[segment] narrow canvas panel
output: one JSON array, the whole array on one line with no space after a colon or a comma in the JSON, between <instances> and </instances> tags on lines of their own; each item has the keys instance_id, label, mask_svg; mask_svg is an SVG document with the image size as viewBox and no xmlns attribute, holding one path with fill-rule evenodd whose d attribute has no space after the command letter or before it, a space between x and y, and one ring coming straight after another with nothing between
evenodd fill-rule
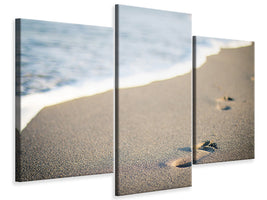
<instances>
[{"instance_id":1,"label":"narrow canvas panel","mask_svg":"<svg viewBox=\"0 0 267 200\"><path fill-rule=\"evenodd\" d=\"M112 150L113 146L112 125L112 103L113 72L112 51L113 46L112 39L112 28L90 26L23 19L17 19L16 24L16 181L26 181L64 177L95 174L112 172Z\"/></svg>"},{"instance_id":2,"label":"narrow canvas panel","mask_svg":"<svg viewBox=\"0 0 267 200\"><path fill-rule=\"evenodd\" d=\"M191 186L191 140L191 75L192 67L191 48L192 44L191 29L191 15L173 12L118 5L116 5L115 20L115 63L116 67L115 112L115 152L116 158L115 163L116 195L123 195L167 189Z\"/></svg>"},{"instance_id":3,"label":"narrow canvas panel","mask_svg":"<svg viewBox=\"0 0 267 200\"><path fill-rule=\"evenodd\" d=\"M246 159L250 159L254 158L254 43L250 42L224 39L220 39L197 36L193 38L194 48L194 128L194 163L198 164Z\"/></svg>"}]
</instances>

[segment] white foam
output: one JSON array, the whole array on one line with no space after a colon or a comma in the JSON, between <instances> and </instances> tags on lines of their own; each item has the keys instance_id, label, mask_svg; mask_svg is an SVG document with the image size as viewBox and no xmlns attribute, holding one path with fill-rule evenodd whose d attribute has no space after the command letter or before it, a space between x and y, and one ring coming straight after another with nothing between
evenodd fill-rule
<instances>
[{"instance_id":1,"label":"white foam","mask_svg":"<svg viewBox=\"0 0 267 200\"><path fill-rule=\"evenodd\" d=\"M158 71L153 73L153 72L145 72L130 76L131 77L119 78L119 88L129 88L133 87L142 86L149 84L155 81L165 80L186 74L192 71L192 66L191 61L186 61L188 62L179 63L165 70Z\"/></svg>"},{"instance_id":2,"label":"white foam","mask_svg":"<svg viewBox=\"0 0 267 200\"><path fill-rule=\"evenodd\" d=\"M23 130L27 125L36 115L40 110L47 106L53 105L85 96L89 96L101 93L109 90L113 88L113 79L107 79L100 82L85 82L85 83L73 86L66 86L59 88L53 90L48 92L42 93L37 93L24 96L21 97L21 130Z\"/></svg>"},{"instance_id":3,"label":"white foam","mask_svg":"<svg viewBox=\"0 0 267 200\"><path fill-rule=\"evenodd\" d=\"M212 38L208 40L211 44L211 46L207 47L208 46L199 45L197 42L197 60L196 67L198 68L202 66L206 61L208 56L218 54L222 48L238 48L242 47L249 46L253 43L252 42L246 41L231 40L213 39Z\"/></svg>"}]
</instances>

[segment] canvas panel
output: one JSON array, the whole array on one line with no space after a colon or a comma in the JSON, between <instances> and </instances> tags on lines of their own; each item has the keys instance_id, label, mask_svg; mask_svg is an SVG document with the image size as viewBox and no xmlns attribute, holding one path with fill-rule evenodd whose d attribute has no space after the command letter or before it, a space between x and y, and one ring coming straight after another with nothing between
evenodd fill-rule
<instances>
[{"instance_id":1,"label":"canvas panel","mask_svg":"<svg viewBox=\"0 0 267 200\"><path fill-rule=\"evenodd\" d=\"M51 22L25 19L16 19L16 26L16 181L26 181L64 177L105 173L111 173L113 166L112 161L113 135L112 116L113 110L112 91L113 87L112 28Z\"/></svg>"},{"instance_id":2,"label":"canvas panel","mask_svg":"<svg viewBox=\"0 0 267 200\"><path fill-rule=\"evenodd\" d=\"M254 43L245 41L194 36L194 43L194 134L194 163L197 164L236 160L250 159L254 158Z\"/></svg>"},{"instance_id":3,"label":"canvas panel","mask_svg":"<svg viewBox=\"0 0 267 200\"><path fill-rule=\"evenodd\" d=\"M187 14L142 8L119 5L116 5L115 20L115 63L116 67L115 110L115 149L116 159L115 163L116 195L122 195L191 186L191 140L191 75L192 67L191 48L192 44L191 29L191 15Z\"/></svg>"}]
</instances>

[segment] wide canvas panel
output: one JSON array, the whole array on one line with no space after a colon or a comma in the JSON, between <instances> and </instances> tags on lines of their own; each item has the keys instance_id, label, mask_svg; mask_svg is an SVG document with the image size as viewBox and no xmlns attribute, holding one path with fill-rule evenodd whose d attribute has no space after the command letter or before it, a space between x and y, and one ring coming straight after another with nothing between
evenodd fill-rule
<instances>
[{"instance_id":1,"label":"wide canvas panel","mask_svg":"<svg viewBox=\"0 0 267 200\"><path fill-rule=\"evenodd\" d=\"M112 134L113 130L112 125L113 99L112 95L113 83L113 55L112 28L51 22L25 19L17 19L16 24L16 181L26 181L55 178L104 173L110 173L113 169L112 158L113 138Z\"/></svg>"},{"instance_id":2,"label":"wide canvas panel","mask_svg":"<svg viewBox=\"0 0 267 200\"><path fill-rule=\"evenodd\" d=\"M248 159L254 158L254 43L252 42L224 39L195 36L193 39L194 43L194 134L194 163L198 164L225 161Z\"/></svg>"},{"instance_id":3,"label":"wide canvas panel","mask_svg":"<svg viewBox=\"0 0 267 200\"><path fill-rule=\"evenodd\" d=\"M115 185L116 195L122 195L191 186L191 140L191 81L192 63L191 48L192 44L191 29L191 15L187 14L127 6L116 5L115 10L115 74L116 78L115 89L115 156Z\"/></svg>"}]
</instances>

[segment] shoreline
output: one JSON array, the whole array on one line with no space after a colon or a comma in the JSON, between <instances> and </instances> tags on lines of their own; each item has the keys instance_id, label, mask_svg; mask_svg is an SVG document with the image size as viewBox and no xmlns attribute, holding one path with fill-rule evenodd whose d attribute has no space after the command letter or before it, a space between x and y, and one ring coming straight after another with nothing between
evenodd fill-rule
<instances>
[{"instance_id":1,"label":"shoreline","mask_svg":"<svg viewBox=\"0 0 267 200\"><path fill-rule=\"evenodd\" d=\"M36 93L19 97L22 99L27 99L24 101L31 103L26 103L26 105L20 107L26 107L25 109L31 110L23 114L27 117L20 117L23 119L21 123L21 132L25 128L30 121L37 115L39 111L46 107L55 105L69 101L75 100L80 98L87 97L104 93L113 89L114 88L107 87L107 85L111 85L107 81L112 83L114 82L107 79L105 82L106 87L103 88L98 91L87 94L86 93L75 95L71 97L67 97L61 98L56 93L59 91L64 90L64 88L70 88L73 92L76 87L72 86L64 86L63 89L59 88L51 91L47 93ZM178 77L179 76L183 76L187 74L187 73L191 73L192 69L188 67L184 69L174 76L172 75L174 71L179 71L177 65L175 65L167 70L161 73L155 73L155 77L159 74L165 74L163 77L153 78L148 81L136 83L136 80L143 80L147 78L137 76L124 78L122 82L123 82L121 89L125 89L145 86L151 84L155 82L167 80ZM212 52L211 55L206 55L202 58L197 60L206 60L200 64L197 64L197 69L203 66L209 56L218 55L222 49L234 49L248 46L250 45L246 43L252 43L250 42L245 42L238 44L242 41L233 41L232 40L233 44L226 44L222 45L222 48L214 47L210 48L209 52ZM38 102L45 98L50 99L49 103L40 103L36 105L32 102ZM183 65L189 66L188 63L183 63L179 65L180 67ZM53 99L57 99L58 98L61 100L50 100ZM32 109L33 105L37 108ZM67 93L72 93L70 92L64 92ZM134 82L136 84L131 84ZM26 118L25 120L22 118ZM21 109L24 110L24 108Z\"/></svg>"},{"instance_id":2,"label":"shoreline","mask_svg":"<svg viewBox=\"0 0 267 200\"><path fill-rule=\"evenodd\" d=\"M22 132L36 115L43 109L47 107L53 106L71 101L74 101L79 99L93 96L105 93L110 91L114 89L111 89L113 88L105 90L99 92L80 96L81 95L79 95L75 97L57 97L61 100L52 100L51 102L51 96L56 96L52 94L52 95L44 93L40 93L32 94L28 96L22 97L20 97L22 102L24 97L28 99L23 101L29 102L28 103L21 103L21 112L22 112L21 117L21 132ZM44 98L49 99L49 95L50 97L50 103L39 102L39 100L43 99ZM58 91L53 91L53 93L56 93ZM28 112L25 111L28 109ZM23 111L24 109L24 114L23 115ZM23 106L22 104L23 104L25 105ZM35 103L38 102L37 104Z\"/></svg>"},{"instance_id":3,"label":"shoreline","mask_svg":"<svg viewBox=\"0 0 267 200\"><path fill-rule=\"evenodd\" d=\"M209 47L208 48L205 44L204 47L197 39L196 49L197 47L197 55L196 59L197 61L196 66L197 64L196 68L199 68L207 62L207 58L210 56L217 55L221 52L222 49L234 49L251 46L253 42L251 41L230 40L226 39L216 38L203 37L199 36L194 36L201 40L206 39L208 39L211 46Z\"/></svg>"}]
</instances>

